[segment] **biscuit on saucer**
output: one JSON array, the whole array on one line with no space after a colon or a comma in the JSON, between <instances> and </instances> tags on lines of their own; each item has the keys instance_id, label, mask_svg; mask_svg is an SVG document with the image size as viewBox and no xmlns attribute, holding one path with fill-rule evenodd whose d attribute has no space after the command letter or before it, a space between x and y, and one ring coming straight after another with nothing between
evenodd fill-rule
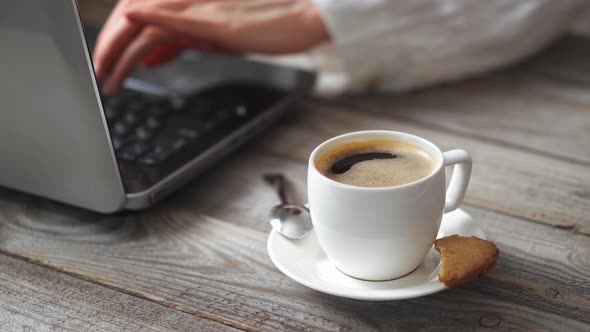
<instances>
[{"instance_id":1,"label":"biscuit on saucer","mask_svg":"<svg viewBox=\"0 0 590 332\"><path fill-rule=\"evenodd\" d=\"M441 254L442 262L439 272L439 280L445 284L448 288L455 288L477 279L485 275L489 269L493 267L499 255L499 251L494 243L474 236L468 237L463 237L458 235L454 235L436 240L434 244L436 250Z\"/></svg>"}]
</instances>

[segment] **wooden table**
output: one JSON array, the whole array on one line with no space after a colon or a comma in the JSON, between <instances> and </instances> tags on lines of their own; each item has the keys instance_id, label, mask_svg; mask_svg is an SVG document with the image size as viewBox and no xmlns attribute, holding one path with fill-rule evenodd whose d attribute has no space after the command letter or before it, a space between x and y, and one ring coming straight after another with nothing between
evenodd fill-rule
<instances>
[{"instance_id":1,"label":"wooden table","mask_svg":"<svg viewBox=\"0 0 590 332\"><path fill-rule=\"evenodd\" d=\"M480 78L402 95L359 96L326 100L311 100L302 106L299 113L202 176L173 197L147 211L110 216L100 215L8 190L0 190L0 331L73 330L352 330L356 331L409 329L456 330L484 328L571 331L590 331L590 61L590 40L568 37L540 56L518 66ZM464 287L413 300L372 303L344 299L319 293L295 283L275 269L266 252L266 241L270 228L266 220L268 209L277 202L274 194L261 180L262 173L279 170L288 176L293 194L299 202L305 201L306 158L314 146L328 138L349 131L378 128L406 131L426 137L446 149L460 147L471 151L474 161L473 175L464 206L502 251L499 261L487 277Z\"/></svg>"}]
</instances>

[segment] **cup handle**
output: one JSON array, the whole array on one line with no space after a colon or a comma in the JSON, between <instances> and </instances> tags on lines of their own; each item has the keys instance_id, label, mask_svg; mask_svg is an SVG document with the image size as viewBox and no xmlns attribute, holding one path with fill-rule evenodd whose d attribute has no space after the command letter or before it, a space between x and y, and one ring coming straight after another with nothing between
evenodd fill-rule
<instances>
[{"instance_id":1,"label":"cup handle","mask_svg":"<svg viewBox=\"0 0 590 332\"><path fill-rule=\"evenodd\" d=\"M444 165L445 167L455 165L449 186L446 193L446 197L444 209L444 213L450 212L458 208L462 202L468 186L472 168L472 161L471 157L467 151L458 149L449 151L443 153Z\"/></svg>"}]
</instances>

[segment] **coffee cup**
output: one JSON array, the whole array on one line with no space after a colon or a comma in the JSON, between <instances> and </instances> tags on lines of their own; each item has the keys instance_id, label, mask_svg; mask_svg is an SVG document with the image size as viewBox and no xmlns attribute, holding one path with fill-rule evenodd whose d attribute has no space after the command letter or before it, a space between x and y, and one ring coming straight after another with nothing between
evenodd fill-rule
<instances>
[{"instance_id":1,"label":"coffee cup","mask_svg":"<svg viewBox=\"0 0 590 332\"><path fill-rule=\"evenodd\" d=\"M313 225L320 245L331 262L343 273L355 278L374 281L389 280L402 277L410 273L419 266L435 241L444 214L458 208L463 200L469 181L472 165L470 156L465 150L453 150L445 152L426 139L402 132L375 130L349 133L332 138L316 147L309 158L308 173L308 196ZM363 186L339 182L338 178L330 177L324 169L320 170L318 163L332 151L339 151L345 146L363 145L363 142L392 142L393 150L397 145L407 150L418 149L431 159L431 168L419 178L399 185ZM374 162L367 168L354 168L355 172L371 172L372 167L396 167L396 163L380 164ZM448 165L455 167L447 190L445 169ZM387 158L386 154L373 155L365 150L356 157L374 157ZM399 160L407 162L402 153ZM363 160L353 158L349 156L347 160Z\"/></svg>"}]
</instances>

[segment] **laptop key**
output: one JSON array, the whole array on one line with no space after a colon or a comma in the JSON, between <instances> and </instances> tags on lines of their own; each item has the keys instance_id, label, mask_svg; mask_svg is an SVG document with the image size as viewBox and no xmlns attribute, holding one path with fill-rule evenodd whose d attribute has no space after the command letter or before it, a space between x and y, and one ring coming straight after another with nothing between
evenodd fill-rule
<instances>
[{"instance_id":1,"label":"laptop key","mask_svg":"<svg viewBox=\"0 0 590 332\"><path fill-rule=\"evenodd\" d=\"M248 110L246 106L244 105L239 105L235 110L236 115L239 117L244 117L248 114Z\"/></svg>"},{"instance_id":2,"label":"laptop key","mask_svg":"<svg viewBox=\"0 0 590 332\"><path fill-rule=\"evenodd\" d=\"M124 144L124 140L122 138L118 137L113 137L112 140L112 144L114 149L117 150L121 149Z\"/></svg>"},{"instance_id":3,"label":"laptop key","mask_svg":"<svg viewBox=\"0 0 590 332\"><path fill-rule=\"evenodd\" d=\"M156 145L153 149L149 154L149 156L156 158L158 161L162 161L170 157L176 150L174 150L173 145L169 142L165 143Z\"/></svg>"},{"instance_id":4,"label":"laptop key","mask_svg":"<svg viewBox=\"0 0 590 332\"><path fill-rule=\"evenodd\" d=\"M133 161L137 158L137 154L136 154L131 151L121 151L118 155L118 157L124 160L129 161Z\"/></svg>"},{"instance_id":5,"label":"laptop key","mask_svg":"<svg viewBox=\"0 0 590 332\"><path fill-rule=\"evenodd\" d=\"M136 142L132 144L126 149L128 149L138 154L142 154L146 152L149 148L150 146L146 144L143 142Z\"/></svg>"},{"instance_id":6,"label":"laptop key","mask_svg":"<svg viewBox=\"0 0 590 332\"><path fill-rule=\"evenodd\" d=\"M172 144L172 149L176 151L180 150L185 147L188 143L188 142L186 139L182 138L177 138Z\"/></svg>"},{"instance_id":7,"label":"laptop key","mask_svg":"<svg viewBox=\"0 0 590 332\"><path fill-rule=\"evenodd\" d=\"M152 116L150 116L146 121L146 127L150 129L156 129L160 127L161 126L161 122L156 118Z\"/></svg>"},{"instance_id":8,"label":"laptop key","mask_svg":"<svg viewBox=\"0 0 590 332\"><path fill-rule=\"evenodd\" d=\"M139 114L135 112L127 112L125 115L125 121L129 126L133 126L139 122L140 120Z\"/></svg>"},{"instance_id":9,"label":"laptop key","mask_svg":"<svg viewBox=\"0 0 590 332\"><path fill-rule=\"evenodd\" d=\"M146 141L150 139L154 136L156 130L141 126L136 129L135 135L139 140Z\"/></svg>"},{"instance_id":10,"label":"laptop key","mask_svg":"<svg viewBox=\"0 0 590 332\"><path fill-rule=\"evenodd\" d=\"M199 137L199 133L196 129L186 128L182 128L178 129L178 135L185 138L190 139L195 139Z\"/></svg>"},{"instance_id":11,"label":"laptop key","mask_svg":"<svg viewBox=\"0 0 590 332\"><path fill-rule=\"evenodd\" d=\"M131 128L122 122L118 122L113 126L113 130L115 134L116 135L123 136L127 134L129 131L130 129Z\"/></svg>"},{"instance_id":12,"label":"laptop key","mask_svg":"<svg viewBox=\"0 0 590 332\"><path fill-rule=\"evenodd\" d=\"M150 146L151 145L148 145L143 142L135 142L128 144L120 153L120 157L125 160L130 161L136 160L138 157L142 155L149 150Z\"/></svg>"},{"instance_id":13,"label":"laptop key","mask_svg":"<svg viewBox=\"0 0 590 332\"><path fill-rule=\"evenodd\" d=\"M147 166L152 166L158 163L158 160L154 157L150 155L146 155L148 156L144 156L139 159L139 162Z\"/></svg>"},{"instance_id":14,"label":"laptop key","mask_svg":"<svg viewBox=\"0 0 590 332\"><path fill-rule=\"evenodd\" d=\"M165 161L166 160L173 155L173 151L168 152L164 154L165 153L154 154L156 153L150 153L146 155L141 157L139 160L142 164L147 165L155 165Z\"/></svg>"}]
</instances>

